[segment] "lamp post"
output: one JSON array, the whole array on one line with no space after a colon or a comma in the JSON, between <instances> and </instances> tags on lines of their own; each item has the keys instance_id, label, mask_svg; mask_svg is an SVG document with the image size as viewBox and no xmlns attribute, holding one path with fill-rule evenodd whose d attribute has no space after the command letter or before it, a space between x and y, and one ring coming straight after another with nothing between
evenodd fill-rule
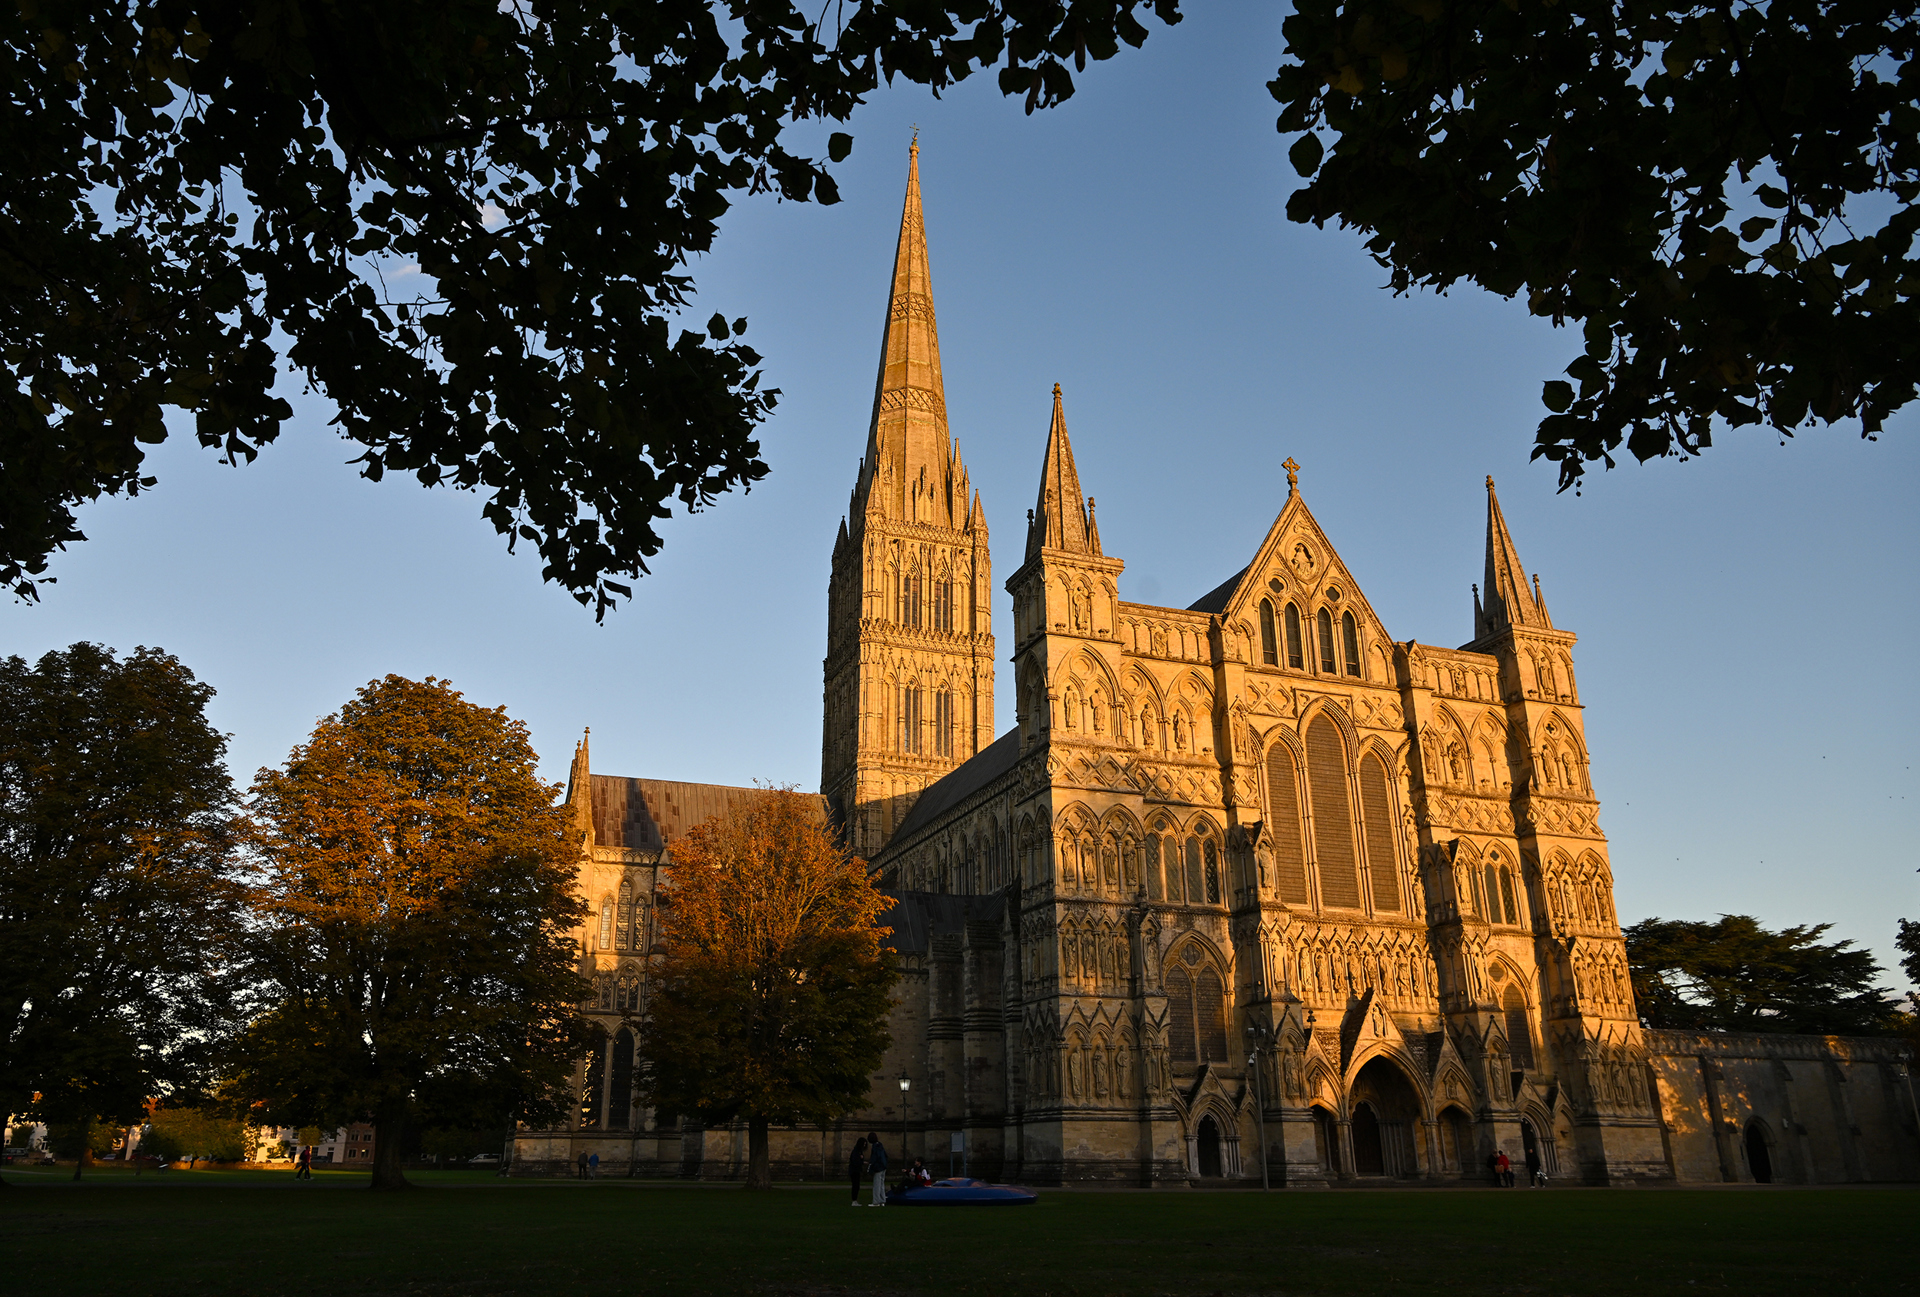
<instances>
[{"instance_id":1,"label":"lamp post","mask_svg":"<svg viewBox=\"0 0 1920 1297\"><path fill-rule=\"evenodd\" d=\"M1263 1191L1270 1191L1269 1150L1265 1119L1265 1110L1260 1078L1260 1060L1270 1041L1270 1033L1264 1025L1250 1022L1246 1029L1246 1034L1250 1040L1249 1075L1252 1082L1257 1111L1260 1140L1260 1156Z\"/></svg>"},{"instance_id":2,"label":"lamp post","mask_svg":"<svg viewBox=\"0 0 1920 1297\"><path fill-rule=\"evenodd\" d=\"M908 1129L908 1118L907 1107L911 1081L904 1069L899 1078L899 1086L902 1098L902 1139L900 1147L900 1154L904 1168L907 1153L906 1148Z\"/></svg>"}]
</instances>

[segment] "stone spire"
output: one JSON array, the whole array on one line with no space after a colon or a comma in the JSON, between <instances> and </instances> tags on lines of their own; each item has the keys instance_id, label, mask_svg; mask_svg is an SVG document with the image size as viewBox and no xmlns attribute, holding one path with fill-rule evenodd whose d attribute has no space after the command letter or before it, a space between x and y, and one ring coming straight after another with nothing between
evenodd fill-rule
<instances>
[{"instance_id":1,"label":"stone spire","mask_svg":"<svg viewBox=\"0 0 1920 1297\"><path fill-rule=\"evenodd\" d=\"M1488 497L1488 517L1482 615L1486 634L1495 634L1514 627L1545 628L1546 621L1528 586L1525 572L1499 506L1491 475L1486 478Z\"/></svg>"},{"instance_id":2,"label":"stone spire","mask_svg":"<svg viewBox=\"0 0 1920 1297\"><path fill-rule=\"evenodd\" d=\"M868 443L852 514L964 527L968 500L957 452L949 435L918 170L918 138L910 146L909 174L898 238Z\"/></svg>"},{"instance_id":3,"label":"stone spire","mask_svg":"<svg viewBox=\"0 0 1920 1297\"><path fill-rule=\"evenodd\" d=\"M1064 416L1061 386L1055 384L1053 391L1053 410L1037 504L1029 528L1026 555L1029 560L1045 549L1097 555L1101 553L1088 508L1082 496Z\"/></svg>"}]
</instances>

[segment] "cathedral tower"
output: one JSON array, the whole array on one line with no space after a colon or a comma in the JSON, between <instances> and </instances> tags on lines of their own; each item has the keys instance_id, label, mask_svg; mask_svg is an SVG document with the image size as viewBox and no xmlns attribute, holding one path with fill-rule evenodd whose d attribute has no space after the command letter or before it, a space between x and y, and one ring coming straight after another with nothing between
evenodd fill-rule
<instances>
[{"instance_id":1,"label":"cathedral tower","mask_svg":"<svg viewBox=\"0 0 1920 1297\"><path fill-rule=\"evenodd\" d=\"M921 790L974 755L993 739L994 644L990 624L991 568L984 515L948 426L922 211L916 141L913 145L866 452L832 553L825 676L822 790L853 851L869 857L884 845Z\"/></svg>"}]
</instances>

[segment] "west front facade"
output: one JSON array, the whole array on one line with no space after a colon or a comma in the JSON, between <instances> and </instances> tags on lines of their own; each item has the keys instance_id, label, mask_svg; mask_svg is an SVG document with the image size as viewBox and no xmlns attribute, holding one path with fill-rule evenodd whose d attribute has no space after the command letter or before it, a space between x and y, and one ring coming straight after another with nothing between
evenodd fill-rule
<instances>
[{"instance_id":1,"label":"west front facade","mask_svg":"<svg viewBox=\"0 0 1920 1297\"><path fill-rule=\"evenodd\" d=\"M1582 1182L1899 1179L1920 1177L1920 1146L1899 1042L1815 1037L1734 1037L1645 1031L1635 1009L1589 762L1571 631L1555 625L1487 481L1484 569L1466 645L1448 647L1390 635L1306 503L1293 460L1275 470L1278 511L1257 549L1222 561L1223 582L1182 608L1123 600L1124 557L1106 553L1074 459L1062 389L1054 387L1020 562L1008 577L1016 717L995 735L988 531L947 419L914 147L866 449L833 550L823 708L822 811L899 902L889 918L903 978L870 1108L831 1128L775 1132L778 1173L834 1179L858 1133L877 1128L942 1169L957 1144L974 1174L1011 1180L1139 1185L1483 1181L1502 1150L1521 1173ZM583 939L614 1045L581 1067L582 1118L573 1130L522 1134L521 1173L559 1170L590 1148L614 1174L729 1176L744 1173L744 1133L655 1125L631 1100L631 1048L644 1020L643 917L672 849L598 807L617 783L645 802L650 783L591 775L582 744L570 797L592 802L583 877L600 917ZM719 805L745 790L677 784Z\"/></svg>"}]
</instances>

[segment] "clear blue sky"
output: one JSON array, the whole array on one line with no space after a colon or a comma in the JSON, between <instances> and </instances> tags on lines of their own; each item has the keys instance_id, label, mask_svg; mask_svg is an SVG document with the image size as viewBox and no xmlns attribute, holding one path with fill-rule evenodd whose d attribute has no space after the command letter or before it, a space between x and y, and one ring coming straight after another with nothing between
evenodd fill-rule
<instances>
[{"instance_id":1,"label":"clear blue sky","mask_svg":"<svg viewBox=\"0 0 1920 1297\"><path fill-rule=\"evenodd\" d=\"M243 784L373 676L434 674L528 722L553 779L589 725L597 771L698 781L818 783L825 592L831 544L864 442L911 125L921 126L924 192L950 417L988 512L999 580L1015 566L1038 479L1052 383L1062 382L1079 465L1127 598L1184 606L1243 565L1285 498L1283 458L1301 462L1303 492L1394 637L1453 645L1471 636L1469 584L1481 578L1484 475L1494 474L1525 565L1539 572L1556 623L1581 635L1576 659L1623 920L1752 912L1771 925L1829 921L1894 965L1894 918L1920 916L1920 793L1911 746L1920 696L1916 416L1902 415L1876 444L1847 428L1809 433L1783 446L1763 432L1728 433L1705 458L1592 473L1582 496L1556 495L1551 468L1527 462L1541 385L1573 357L1579 341L1475 291L1394 300L1353 234L1288 225L1281 212L1294 180L1264 87L1279 59L1278 7L1199 5L1184 24L1086 73L1067 106L1028 118L984 77L937 102L916 87L886 92L859 115L835 208L751 200L731 213L718 250L698 263L698 317L745 314L783 401L764 438L771 478L703 515L672 520L654 573L604 626L503 548L468 495L358 479L319 402L301 399L297 424L253 466L229 470L183 441L156 451L157 492L84 510L90 541L58 559L43 605L0 610L0 650L32 656L79 639L168 648L220 691L213 710ZM1010 670L1001 666L999 718L1011 724ZM994 615L1004 652L1011 623L1004 593Z\"/></svg>"}]
</instances>

